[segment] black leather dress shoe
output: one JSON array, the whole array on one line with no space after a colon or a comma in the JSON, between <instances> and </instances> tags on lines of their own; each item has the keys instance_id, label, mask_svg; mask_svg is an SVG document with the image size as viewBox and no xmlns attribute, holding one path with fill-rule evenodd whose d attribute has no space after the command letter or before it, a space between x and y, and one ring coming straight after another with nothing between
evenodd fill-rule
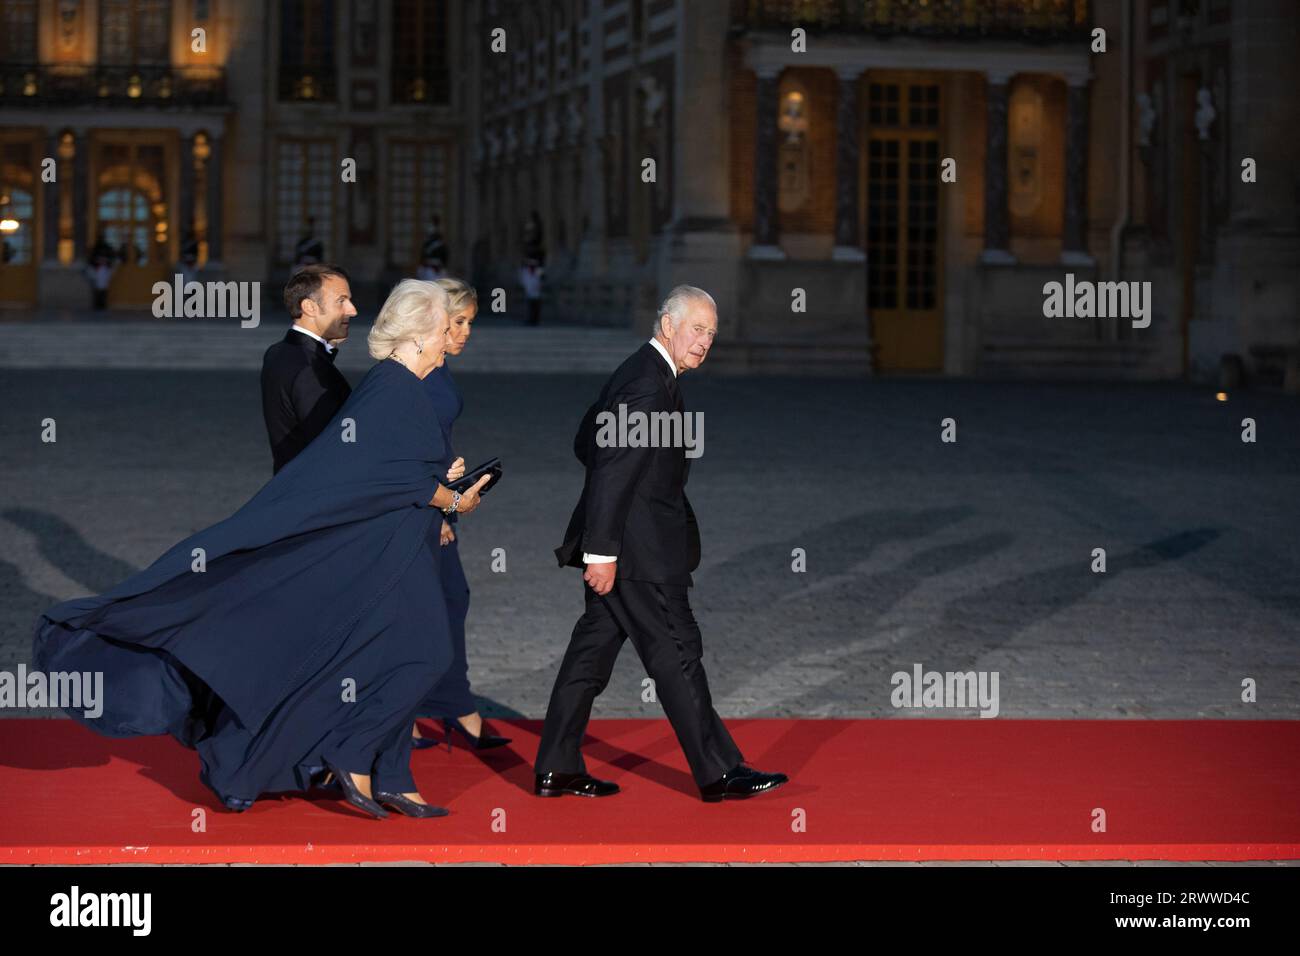
<instances>
[{"instance_id":1,"label":"black leather dress shoe","mask_svg":"<svg viewBox=\"0 0 1300 956\"><path fill-rule=\"evenodd\" d=\"M376 791L374 795L377 802L383 806L394 809L407 816L418 818L429 818L445 816L449 813L448 809L428 804L421 804L409 799L402 794L380 791Z\"/></svg>"},{"instance_id":2,"label":"black leather dress shoe","mask_svg":"<svg viewBox=\"0 0 1300 956\"><path fill-rule=\"evenodd\" d=\"M557 797L567 794L595 797L609 796L621 791L616 783L598 780L585 773L570 773L548 772L535 775L535 794L544 797Z\"/></svg>"},{"instance_id":3,"label":"black leather dress shoe","mask_svg":"<svg viewBox=\"0 0 1300 956\"><path fill-rule=\"evenodd\" d=\"M701 788L701 798L706 802L717 802L727 799L744 799L773 789L789 781L788 777L781 773L763 773L741 763L717 781Z\"/></svg>"}]
</instances>

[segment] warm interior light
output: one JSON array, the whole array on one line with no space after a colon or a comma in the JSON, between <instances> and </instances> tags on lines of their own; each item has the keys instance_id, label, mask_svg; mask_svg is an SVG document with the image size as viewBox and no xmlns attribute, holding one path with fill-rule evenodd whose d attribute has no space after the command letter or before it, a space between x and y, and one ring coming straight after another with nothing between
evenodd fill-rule
<instances>
[{"instance_id":1,"label":"warm interior light","mask_svg":"<svg viewBox=\"0 0 1300 956\"><path fill-rule=\"evenodd\" d=\"M8 218L0 219L0 232L9 233L15 232L20 228L20 224L16 219Z\"/></svg>"},{"instance_id":2,"label":"warm interior light","mask_svg":"<svg viewBox=\"0 0 1300 956\"><path fill-rule=\"evenodd\" d=\"M1228 396L1226 392L1221 391L1216 393L1216 400L1223 402L1227 401Z\"/></svg>"}]
</instances>

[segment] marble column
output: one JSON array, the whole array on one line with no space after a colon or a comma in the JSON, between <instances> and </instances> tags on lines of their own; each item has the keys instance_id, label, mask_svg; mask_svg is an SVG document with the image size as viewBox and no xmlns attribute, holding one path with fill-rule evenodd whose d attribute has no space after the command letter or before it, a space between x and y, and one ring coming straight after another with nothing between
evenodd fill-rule
<instances>
[{"instance_id":1,"label":"marble column","mask_svg":"<svg viewBox=\"0 0 1300 956\"><path fill-rule=\"evenodd\" d=\"M58 263L59 230L61 198L63 184L63 176L68 170L60 168L58 163L59 135L56 131L47 136L44 158L51 158L55 160L56 182L42 182L43 208L43 246L42 257L44 261L53 265Z\"/></svg>"},{"instance_id":2,"label":"marble column","mask_svg":"<svg viewBox=\"0 0 1300 956\"><path fill-rule=\"evenodd\" d=\"M1015 260L1010 251L1008 203L1008 93L1010 74L990 72L986 73L986 144L984 213L985 217L983 262L994 264L1013 264Z\"/></svg>"},{"instance_id":3,"label":"marble column","mask_svg":"<svg viewBox=\"0 0 1300 956\"><path fill-rule=\"evenodd\" d=\"M856 66L837 70L836 155L835 243L831 258L842 261L865 261L865 253L862 247L859 224L860 119L858 91L861 72Z\"/></svg>"},{"instance_id":4,"label":"marble column","mask_svg":"<svg viewBox=\"0 0 1300 956\"><path fill-rule=\"evenodd\" d=\"M221 265L223 252L222 247L223 228L222 215L223 157L223 137L220 132L209 134L210 153L206 169L207 236L208 242L208 269Z\"/></svg>"},{"instance_id":5,"label":"marble column","mask_svg":"<svg viewBox=\"0 0 1300 956\"><path fill-rule=\"evenodd\" d=\"M779 246L778 206L779 186L777 163L778 109L778 91L780 67L765 65L757 68L755 153L754 158L754 223L752 244L748 253L751 258L782 259L786 256Z\"/></svg>"},{"instance_id":6,"label":"marble column","mask_svg":"<svg viewBox=\"0 0 1300 956\"><path fill-rule=\"evenodd\" d=\"M1091 266L1094 262L1087 249L1087 186L1089 139L1088 94L1087 77L1069 76L1066 125L1064 211L1061 262L1068 265Z\"/></svg>"}]
</instances>

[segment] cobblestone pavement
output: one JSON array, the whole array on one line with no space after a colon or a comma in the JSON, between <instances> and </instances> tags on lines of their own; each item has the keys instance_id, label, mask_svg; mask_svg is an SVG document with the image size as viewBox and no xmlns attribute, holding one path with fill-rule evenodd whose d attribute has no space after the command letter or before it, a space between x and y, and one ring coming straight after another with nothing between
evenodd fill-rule
<instances>
[{"instance_id":1,"label":"cobblestone pavement","mask_svg":"<svg viewBox=\"0 0 1300 956\"><path fill-rule=\"evenodd\" d=\"M1300 718L1300 405L1278 392L1243 393L1222 404L1206 391L1178 385L1059 385L711 377L702 372L682 382L689 409L705 414L704 455L693 463L688 491L702 526L704 557L692 594L716 705L724 717L975 717L976 709L916 711L891 707L891 674L912 669L999 672L1000 715L1015 718ZM270 477L255 371L0 370L0 670L27 660L36 615L56 600L105 590L187 535L228 515ZM540 717L582 598L579 573L556 568L553 554L583 480L571 450L572 433L601 381L600 375L458 375L467 400L456 443L470 463L500 454L507 478L462 525L462 550L473 593L469 622L471 680L487 714ZM658 716L659 705L642 701L640 661L628 646L593 716ZM944 417L957 420L957 443L939 441ZM1258 442L1239 440L1244 417L1257 420ZM58 442L41 443L41 421L56 419ZM1094 548L1106 549L1107 573L1090 570ZM1245 678L1257 682L1258 702L1240 700ZM507 571L490 570L495 548L505 548ZM806 550L807 572L791 570L795 548Z\"/></svg>"}]
</instances>

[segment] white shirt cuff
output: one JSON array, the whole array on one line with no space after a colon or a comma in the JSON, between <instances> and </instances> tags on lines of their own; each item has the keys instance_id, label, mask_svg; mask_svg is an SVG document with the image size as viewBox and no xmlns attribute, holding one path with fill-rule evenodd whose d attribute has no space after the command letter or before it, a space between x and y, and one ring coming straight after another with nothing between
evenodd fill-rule
<instances>
[{"instance_id":1,"label":"white shirt cuff","mask_svg":"<svg viewBox=\"0 0 1300 956\"><path fill-rule=\"evenodd\" d=\"M583 560L584 564L589 564L612 563L617 561L618 557L587 553L583 552Z\"/></svg>"}]
</instances>

